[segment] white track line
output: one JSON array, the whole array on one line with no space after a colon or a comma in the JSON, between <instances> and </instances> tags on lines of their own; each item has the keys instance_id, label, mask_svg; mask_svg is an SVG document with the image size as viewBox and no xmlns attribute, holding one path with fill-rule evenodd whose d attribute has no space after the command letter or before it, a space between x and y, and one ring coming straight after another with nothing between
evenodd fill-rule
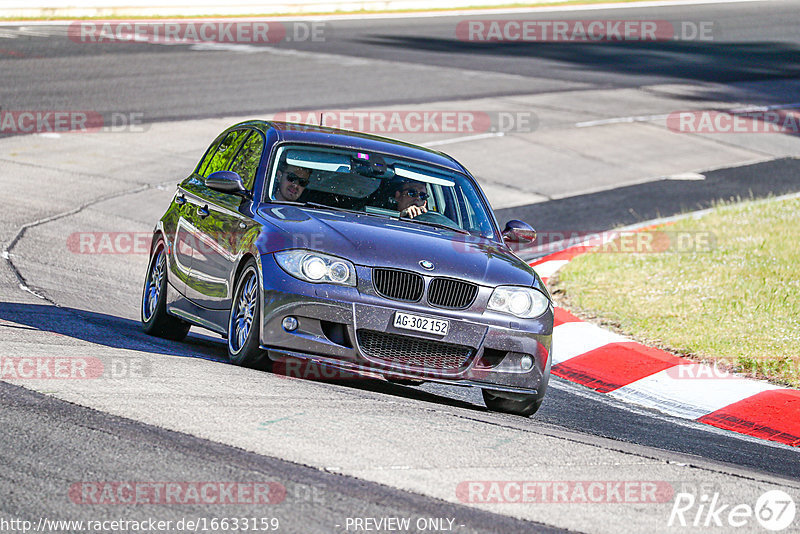
<instances>
[{"instance_id":1,"label":"white track line","mask_svg":"<svg viewBox=\"0 0 800 534\"><path fill-rule=\"evenodd\" d=\"M622 123L649 122L660 120L666 120L670 114L656 114L654 115L646 115L619 117L580 122L574 125L579 128L591 127L601 125ZM723 113L730 113L737 114L752 113L783 109L790 109L800 107L800 103L795 103L779 104L764 106L748 106L737 108L714 110ZM713 110L685 110L686 113L700 113Z\"/></svg>"},{"instance_id":2,"label":"white track line","mask_svg":"<svg viewBox=\"0 0 800 534\"><path fill-rule=\"evenodd\" d=\"M489 133L486 133L440 140L423 143L420 145L427 147L432 147L453 144L457 143L498 137L505 136L504 132L493 132Z\"/></svg>"},{"instance_id":3,"label":"white track line","mask_svg":"<svg viewBox=\"0 0 800 534\"><path fill-rule=\"evenodd\" d=\"M280 15L253 17L218 17L233 22L237 20L298 20L333 21L344 20L433 18L474 16L478 15L570 12L609 10L619 10L641 8L680 7L698 5L727 4L765 2L771 0L670 0L666 1L651 1L581 5L540 6L536 7L468 9L455 9L447 11L428 11L404 13L341 14L335 15ZM0 22L0 26L25 25L64 25L75 21L71 19L61 19L62 20ZM178 21L183 22L202 21L206 22L214 19L202 18L159 18L155 19L137 19L137 22L163 22ZM131 17L110 17L105 20L126 20Z\"/></svg>"}]
</instances>

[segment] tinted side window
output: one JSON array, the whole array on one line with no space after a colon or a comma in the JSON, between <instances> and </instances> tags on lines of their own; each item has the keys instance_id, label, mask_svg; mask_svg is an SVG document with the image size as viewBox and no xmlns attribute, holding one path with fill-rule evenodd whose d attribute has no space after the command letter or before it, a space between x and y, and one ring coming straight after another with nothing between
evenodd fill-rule
<instances>
[{"instance_id":1,"label":"tinted side window","mask_svg":"<svg viewBox=\"0 0 800 534\"><path fill-rule=\"evenodd\" d=\"M232 163L230 170L238 173L241 177L245 186L248 190L252 190L257 169L259 165L264 144L263 137L257 132L253 132L247 139Z\"/></svg>"},{"instance_id":2,"label":"tinted side window","mask_svg":"<svg viewBox=\"0 0 800 534\"><path fill-rule=\"evenodd\" d=\"M219 145L222 140L223 139L217 138L207 150L204 157L197 167L197 173L201 175L205 176L204 173L206 168L216 152Z\"/></svg>"},{"instance_id":3,"label":"tinted side window","mask_svg":"<svg viewBox=\"0 0 800 534\"><path fill-rule=\"evenodd\" d=\"M220 144L212 158L207 165L202 171L201 176L206 177L214 172L226 169L231 159L238 149L242 141L249 132L246 130L238 130L229 133Z\"/></svg>"}]
</instances>

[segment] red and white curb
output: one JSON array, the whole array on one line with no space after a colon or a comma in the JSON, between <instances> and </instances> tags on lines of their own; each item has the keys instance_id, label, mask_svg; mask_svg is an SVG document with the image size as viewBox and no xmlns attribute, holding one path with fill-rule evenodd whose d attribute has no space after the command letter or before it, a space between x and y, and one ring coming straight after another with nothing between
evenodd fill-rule
<instances>
[{"instance_id":1,"label":"red and white curb","mask_svg":"<svg viewBox=\"0 0 800 534\"><path fill-rule=\"evenodd\" d=\"M651 408L675 416L800 448L800 390L789 389L723 372L718 369L682 358L661 350L649 347L580 319L561 308L556 308L553 336L552 371L555 375L624 401ZM579 245L546 256L531 263L544 282L576 256L589 251L592 247Z\"/></svg>"}]
</instances>

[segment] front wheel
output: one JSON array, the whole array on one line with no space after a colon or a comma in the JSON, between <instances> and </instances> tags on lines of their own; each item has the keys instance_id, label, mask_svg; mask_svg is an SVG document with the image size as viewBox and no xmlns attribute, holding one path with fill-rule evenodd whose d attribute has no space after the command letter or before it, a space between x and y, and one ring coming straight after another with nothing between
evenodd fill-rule
<instances>
[{"instance_id":1,"label":"front wheel","mask_svg":"<svg viewBox=\"0 0 800 534\"><path fill-rule=\"evenodd\" d=\"M528 417L536 413L541 405L543 400L543 395L507 394L490 390L484 389L482 391L485 404L489 410ZM513 396L515 398L509 398L501 395Z\"/></svg>"},{"instance_id":2,"label":"front wheel","mask_svg":"<svg viewBox=\"0 0 800 534\"><path fill-rule=\"evenodd\" d=\"M269 362L267 355L260 347L260 309L261 293L257 267L254 259L249 259L237 280L229 318L228 331L228 355L231 362L237 365L254 368L266 367Z\"/></svg>"},{"instance_id":3,"label":"front wheel","mask_svg":"<svg viewBox=\"0 0 800 534\"><path fill-rule=\"evenodd\" d=\"M163 238L159 238L153 251L148 268L143 290L141 312L142 328L146 334L173 340L181 340L186 337L191 325L174 316L169 315L166 310L167 274L167 264L165 247Z\"/></svg>"}]
</instances>

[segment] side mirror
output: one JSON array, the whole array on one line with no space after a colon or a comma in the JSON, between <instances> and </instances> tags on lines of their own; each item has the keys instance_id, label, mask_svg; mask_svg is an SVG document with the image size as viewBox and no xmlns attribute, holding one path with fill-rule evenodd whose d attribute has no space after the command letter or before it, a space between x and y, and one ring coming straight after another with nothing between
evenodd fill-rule
<instances>
[{"instance_id":1,"label":"side mirror","mask_svg":"<svg viewBox=\"0 0 800 534\"><path fill-rule=\"evenodd\" d=\"M205 185L213 190L225 193L240 194L247 194L247 191L240 176L236 172L230 171L216 171L205 178Z\"/></svg>"},{"instance_id":2,"label":"side mirror","mask_svg":"<svg viewBox=\"0 0 800 534\"><path fill-rule=\"evenodd\" d=\"M533 228L525 222L517 220L510 220L501 234L506 242L524 243L528 244L532 243L536 240L537 234Z\"/></svg>"}]
</instances>

